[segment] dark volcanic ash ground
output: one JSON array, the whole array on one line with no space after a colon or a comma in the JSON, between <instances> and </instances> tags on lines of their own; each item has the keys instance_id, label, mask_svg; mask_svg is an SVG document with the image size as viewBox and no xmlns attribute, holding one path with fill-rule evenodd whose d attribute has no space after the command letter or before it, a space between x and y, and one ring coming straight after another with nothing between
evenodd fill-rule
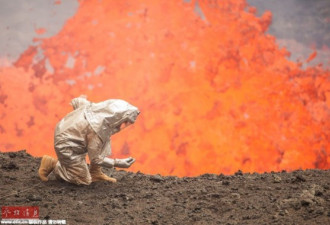
<instances>
[{"instance_id":1,"label":"dark volcanic ash ground","mask_svg":"<svg viewBox=\"0 0 330 225\"><path fill-rule=\"evenodd\" d=\"M118 182L114 184L105 182L93 183L89 186L78 186L60 181L52 180L45 183L41 182L37 173L41 158L35 158L23 151L7 153L0 153L0 206L40 206L40 219L66 220L68 224L226 224L330 224L330 170L312 170L288 172L256 174L242 174L239 170L234 176L228 176L213 174L205 174L201 176L180 178L172 176L149 175L115 170L105 170L107 174L117 178Z\"/></svg>"}]
</instances>

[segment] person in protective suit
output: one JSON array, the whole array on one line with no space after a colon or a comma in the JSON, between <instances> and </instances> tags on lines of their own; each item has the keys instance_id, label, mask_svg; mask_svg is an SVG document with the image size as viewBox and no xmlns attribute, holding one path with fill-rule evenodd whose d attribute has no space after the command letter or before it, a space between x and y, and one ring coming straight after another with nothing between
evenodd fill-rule
<instances>
[{"instance_id":1,"label":"person in protective suit","mask_svg":"<svg viewBox=\"0 0 330 225\"><path fill-rule=\"evenodd\" d=\"M111 168L115 167L124 168L130 167L136 160L131 157L123 159L114 159L106 157L111 155L110 136L118 132L127 126L134 123L140 112L136 107L131 105L125 101L116 99L104 101L99 103L93 103L89 101L83 96L80 97L74 98L71 102L74 110L64 117L56 126L54 138L54 145L58 160L46 155L42 157L41 164L39 170L39 176L42 181L48 181L49 174L53 172L56 178L64 180L71 183L88 185L92 182L99 181L103 181L116 182L116 179L109 177L102 172L101 167ZM90 168L86 162L86 154L88 154L90 161Z\"/></svg>"}]
</instances>

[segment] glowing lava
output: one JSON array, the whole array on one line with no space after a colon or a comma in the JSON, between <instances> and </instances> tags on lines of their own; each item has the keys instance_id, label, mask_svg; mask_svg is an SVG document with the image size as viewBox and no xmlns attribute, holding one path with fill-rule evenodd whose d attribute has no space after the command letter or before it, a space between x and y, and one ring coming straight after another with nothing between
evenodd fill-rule
<instances>
[{"instance_id":1,"label":"glowing lava","mask_svg":"<svg viewBox=\"0 0 330 225\"><path fill-rule=\"evenodd\" d=\"M53 133L55 124L72 109L69 103L71 99L85 93L90 100L96 102L112 98L122 98L139 107L141 113L135 125L112 137L113 157L125 157L129 155L138 158L132 170L167 175L190 176L206 173L233 173L239 169L245 172L257 172L315 168L330 169L329 141L330 121L330 89L329 72L318 67L302 70L298 64L287 60L288 51L278 48L274 37L264 33L271 22L271 12L266 12L261 18L255 17L255 9L247 6L244 0L210 1L118 1L114 0L104 1L80 1L80 6L75 16L68 20L61 32L50 38L34 40L38 44L27 49L14 65L0 68L0 151L24 149L37 156L45 154L55 155L53 148Z\"/></svg>"}]
</instances>

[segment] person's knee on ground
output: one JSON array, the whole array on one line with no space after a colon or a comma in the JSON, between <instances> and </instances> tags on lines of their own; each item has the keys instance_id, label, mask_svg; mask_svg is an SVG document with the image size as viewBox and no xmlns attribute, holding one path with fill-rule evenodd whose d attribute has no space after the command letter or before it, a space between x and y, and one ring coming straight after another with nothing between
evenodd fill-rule
<instances>
[{"instance_id":1,"label":"person's knee on ground","mask_svg":"<svg viewBox=\"0 0 330 225\"><path fill-rule=\"evenodd\" d=\"M107 181L115 183L117 180L114 178L112 178L108 176L102 172L101 166L100 166L96 164L92 164L91 162L90 167L90 173L92 178L92 182L101 181Z\"/></svg>"},{"instance_id":2,"label":"person's knee on ground","mask_svg":"<svg viewBox=\"0 0 330 225\"><path fill-rule=\"evenodd\" d=\"M61 155L59 157L58 163L57 163L53 172L54 175L57 180L63 180L70 183L78 185L90 185L92 181L88 166L84 158L84 156L76 157L71 158L71 153L70 155L69 153L70 157L66 158Z\"/></svg>"},{"instance_id":3,"label":"person's knee on ground","mask_svg":"<svg viewBox=\"0 0 330 225\"><path fill-rule=\"evenodd\" d=\"M54 169L58 160L47 155L44 155L42 158L40 166L38 171L40 179L43 181L48 181L48 176Z\"/></svg>"}]
</instances>

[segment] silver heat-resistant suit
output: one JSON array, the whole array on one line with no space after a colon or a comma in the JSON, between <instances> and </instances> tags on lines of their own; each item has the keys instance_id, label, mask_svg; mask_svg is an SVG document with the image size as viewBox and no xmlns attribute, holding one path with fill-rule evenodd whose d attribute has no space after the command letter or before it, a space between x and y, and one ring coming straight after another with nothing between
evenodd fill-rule
<instances>
[{"instance_id":1,"label":"silver heat-resistant suit","mask_svg":"<svg viewBox=\"0 0 330 225\"><path fill-rule=\"evenodd\" d=\"M138 108L129 104L125 101L116 99L104 101L99 103L93 103L89 101L84 97L78 97L71 101L74 110L63 118L57 125L55 130L54 143L55 149L58 159L54 171L55 176L71 183L87 185L91 183L91 176L86 161L86 155L88 154L91 165L95 165L103 167L111 168L115 166L117 160L106 157L111 155L110 136L118 132L125 125L134 123L139 113Z\"/></svg>"}]
</instances>

